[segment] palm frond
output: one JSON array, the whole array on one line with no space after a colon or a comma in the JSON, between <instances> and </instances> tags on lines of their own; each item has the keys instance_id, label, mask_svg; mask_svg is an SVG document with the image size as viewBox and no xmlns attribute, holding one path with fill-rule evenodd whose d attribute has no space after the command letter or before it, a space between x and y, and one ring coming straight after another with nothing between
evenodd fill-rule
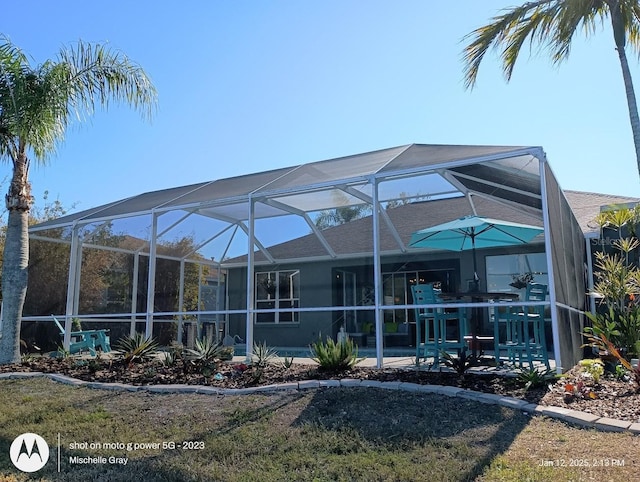
<instances>
[{"instance_id":1,"label":"palm frond","mask_svg":"<svg viewBox=\"0 0 640 482\"><path fill-rule=\"evenodd\" d=\"M501 15L496 16L492 18L490 23L484 26L480 27L463 37L463 41L471 40L471 43L464 48L463 55L463 59L465 63L464 73L465 81L465 87L472 88L476 82L480 64L489 50L498 48L502 43L508 45L515 29L530 16L532 11L536 11L541 6L558 0L541 0L537 2L528 2L524 5L507 10Z\"/></svg>"},{"instance_id":2,"label":"palm frond","mask_svg":"<svg viewBox=\"0 0 640 482\"><path fill-rule=\"evenodd\" d=\"M473 88L476 82L480 64L489 49L501 49L500 56L504 75L508 82L511 78L515 65L524 45L528 40L530 52L549 49L552 62L558 64L567 58L570 52L572 41L577 31L583 30L586 36L593 34L598 25L603 25L606 20L611 20L616 38L616 43L624 46L626 36L636 50L640 45L640 7L637 1L621 0L614 2L603 0L540 0L507 9L503 14L493 17L489 24L474 30L462 39L470 42L463 50L465 88Z\"/></svg>"},{"instance_id":3,"label":"palm frond","mask_svg":"<svg viewBox=\"0 0 640 482\"><path fill-rule=\"evenodd\" d=\"M129 105L142 113L143 117L150 118L154 111L157 100L157 93L151 81L141 67L131 61L123 54L98 44L91 44L80 41L72 47L61 49L57 61L49 60L38 66L32 66L25 55L5 38L0 36L0 156L16 160L19 153L24 153L26 149L32 149L37 162L45 162L63 138L69 123L73 120L83 120L94 112L97 107L107 108L111 102Z\"/></svg>"},{"instance_id":4,"label":"palm frond","mask_svg":"<svg viewBox=\"0 0 640 482\"><path fill-rule=\"evenodd\" d=\"M70 104L75 111L77 115L92 114L98 104L102 107L108 108L111 101L127 104L132 106L147 117L151 117L155 108L157 99L157 93L151 81L143 69L122 53L99 44L91 44L80 41L73 48L62 49L59 55L59 64L64 65L66 69L67 81Z\"/></svg>"}]
</instances>

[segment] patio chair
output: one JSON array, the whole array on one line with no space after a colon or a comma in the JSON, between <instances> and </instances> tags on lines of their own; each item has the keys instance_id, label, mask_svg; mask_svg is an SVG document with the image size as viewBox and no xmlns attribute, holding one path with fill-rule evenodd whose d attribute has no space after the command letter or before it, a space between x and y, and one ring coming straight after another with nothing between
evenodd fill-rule
<instances>
[{"instance_id":1,"label":"patio chair","mask_svg":"<svg viewBox=\"0 0 640 482\"><path fill-rule=\"evenodd\" d=\"M431 352L434 359L434 367L439 365L440 354L442 350L459 350L465 347L464 336L468 333L467 321L463 310L459 309L446 310L438 307L415 308L416 328L416 358L427 358ZM414 304L423 305L431 305L441 303L440 290L435 289L432 284L412 285L412 291ZM457 323L457 338L448 338L448 321Z\"/></svg>"},{"instance_id":2,"label":"patio chair","mask_svg":"<svg viewBox=\"0 0 640 482\"><path fill-rule=\"evenodd\" d=\"M75 354L85 350L89 352L92 356L96 356L96 349L106 353L111 351L110 343L109 330L105 329L100 330L91 330L73 331L70 333L71 339L69 350L69 354ZM59 329L63 338L65 333L64 327L54 315L51 315Z\"/></svg>"},{"instance_id":3,"label":"patio chair","mask_svg":"<svg viewBox=\"0 0 640 482\"><path fill-rule=\"evenodd\" d=\"M508 361L521 367L526 360L532 369L535 361L541 361L548 369L550 366L546 342L544 306L495 306L494 311L495 349L496 361L499 360L501 349L506 350ZM525 294L525 301L546 301L547 285L538 283L528 283ZM499 327L500 323L504 323L505 336L503 342L499 341Z\"/></svg>"},{"instance_id":4,"label":"patio chair","mask_svg":"<svg viewBox=\"0 0 640 482\"><path fill-rule=\"evenodd\" d=\"M493 309L494 313L494 347L496 362L500 364L500 356L503 349L506 353L506 358L508 362L514 365L519 363L522 367L522 354L526 352L525 341L526 337L524 331L525 326L519 323L518 317L516 315L519 310L518 307L502 305L499 301Z\"/></svg>"}]
</instances>

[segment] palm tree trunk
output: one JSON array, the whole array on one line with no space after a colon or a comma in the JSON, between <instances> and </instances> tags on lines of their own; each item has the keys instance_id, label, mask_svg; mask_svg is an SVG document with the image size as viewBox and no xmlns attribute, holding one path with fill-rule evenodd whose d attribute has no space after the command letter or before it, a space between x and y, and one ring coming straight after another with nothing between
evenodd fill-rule
<instances>
[{"instance_id":1,"label":"palm tree trunk","mask_svg":"<svg viewBox=\"0 0 640 482\"><path fill-rule=\"evenodd\" d=\"M22 312L27 290L28 246L28 211L18 210L12 210L9 212L2 271L2 287L3 309L2 334L0 341L0 364L15 363L20 361L20 327Z\"/></svg>"},{"instance_id":2,"label":"palm tree trunk","mask_svg":"<svg viewBox=\"0 0 640 482\"><path fill-rule=\"evenodd\" d=\"M635 149L637 166L639 175L640 175L640 121L634 89L625 50L627 34L623 20L620 3L620 0L607 0L610 9L612 26L615 44L618 54L623 76L631 126Z\"/></svg>"},{"instance_id":3,"label":"palm tree trunk","mask_svg":"<svg viewBox=\"0 0 640 482\"><path fill-rule=\"evenodd\" d=\"M22 312L27 290L29 249L28 228L28 220L29 210L32 200L28 178L28 168L29 162L26 156L22 153L14 163L13 176L6 199L7 208L9 212L5 243L2 271L2 291L3 315L0 342L0 364L16 363L20 361L20 332Z\"/></svg>"},{"instance_id":4,"label":"palm tree trunk","mask_svg":"<svg viewBox=\"0 0 640 482\"><path fill-rule=\"evenodd\" d=\"M623 47L618 47L617 49L622 71L629 112L629 114L634 142L638 172L640 175L640 119L638 113L637 103L632 80L626 55L625 51Z\"/></svg>"}]
</instances>

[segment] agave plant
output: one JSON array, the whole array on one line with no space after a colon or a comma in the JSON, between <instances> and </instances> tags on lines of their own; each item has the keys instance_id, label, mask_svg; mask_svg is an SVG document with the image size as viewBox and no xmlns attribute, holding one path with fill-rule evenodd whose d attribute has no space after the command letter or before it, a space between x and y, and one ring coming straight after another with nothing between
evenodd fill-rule
<instances>
[{"instance_id":1,"label":"agave plant","mask_svg":"<svg viewBox=\"0 0 640 482\"><path fill-rule=\"evenodd\" d=\"M479 365L480 361L479 357L473 354L469 355L467 352L466 348L463 348L456 357L445 350L441 350L440 356L444 365L454 370L459 377L463 378L466 371L470 368Z\"/></svg>"},{"instance_id":2,"label":"agave plant","mask_svg":"<svg viewBox=\"0 0 640 482\"><path fill-rule=\"evenodd\" d=\"M523 384L525 391L555 382L559 377L559 376L554 369L547 369L541 370L532 366L528 369L521 368L517 372L517 381Z\"/></svg>"},{"instance_id":3,"label":"agave plant","mask_svg":"<svg viewBox=\"0 0 640 482\"><path fill-rule=\"evenodd\" d=\"M320 340L310 345L312 359L319 364L321 369L329 371L341 371L350 369L362 360L363 358L358 359L358 352L357 345L348 337L336 343L328 336L326 342Z\"/></svg>"},{"instance_id":4,"label":"agave plant","mask_svg":"<svg viewBox=\"0 0 640 482\"><path fill-rule=\"evenodd\" d=\"M268 364L272 362L278 355L277 351L273 348L268 346L265 341L261 343L254 343L253 348L253 353L252 360L254 365L259 368L264 368Z\"/></svg>"},{"instance_id":5,"label":"agave plant","mask_svg":"<svg viewBox=\"0 0 640 482\"><path fill-rule=\"evenodd\" d=\"M140 333L136 333L135 335L125 337L119 340L115 347L117 352L119 352L125 362L129 365L142 362L147 361L157 354L158 350L158 343L151 337L146 337Z\"/></svg>"},{"instance_id":6,"label":"agave plant","mask_svg":"<svg viewBox=\"0 0 640 482\"><path fill-rule=\"evenodd\" d=\"M205 371L209 372L211 368L218 364L223 354L223 347L215 342L208 338L204 338L195 340L194 349L185 349L186 358L196 367L202 372Z\"/></svg>"}]
</instances>

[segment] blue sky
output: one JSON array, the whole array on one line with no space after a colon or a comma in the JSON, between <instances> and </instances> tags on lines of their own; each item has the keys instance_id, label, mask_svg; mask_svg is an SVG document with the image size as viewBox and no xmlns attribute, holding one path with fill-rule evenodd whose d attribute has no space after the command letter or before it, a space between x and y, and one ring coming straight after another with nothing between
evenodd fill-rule
<instances>
[{"instance_id":1,"label":"blue sky","mask_svg":"<svg viewBox=\"0 0 640 482\"><path fill-rule=\"evenodd\" d=\"M44 191L79 211L139 193L412 143L514 145L542 145L562 188L640 197L640 186L620 69L608 24L587 42L580 35L567 62L556 69L545 55L522 55L510 84L504 81L496 54L490 54L481 69L478 84L472 92L463 89L462 37L514 2L505 0L411 1L258 1L108 2L22 0L4 5L0 30L38 63L55 56L60 46L79 39L110 44L143 66L159 91L159 108L152 123L144 123L136 112L114 107L71 129L63 145L45 167L31 167L33 190L40 203ZM640 69L636 56L630 52L631 67L640 96ZM9 175L9 165L1 165L2 174Z\"/></svg>"}]
</instances>

